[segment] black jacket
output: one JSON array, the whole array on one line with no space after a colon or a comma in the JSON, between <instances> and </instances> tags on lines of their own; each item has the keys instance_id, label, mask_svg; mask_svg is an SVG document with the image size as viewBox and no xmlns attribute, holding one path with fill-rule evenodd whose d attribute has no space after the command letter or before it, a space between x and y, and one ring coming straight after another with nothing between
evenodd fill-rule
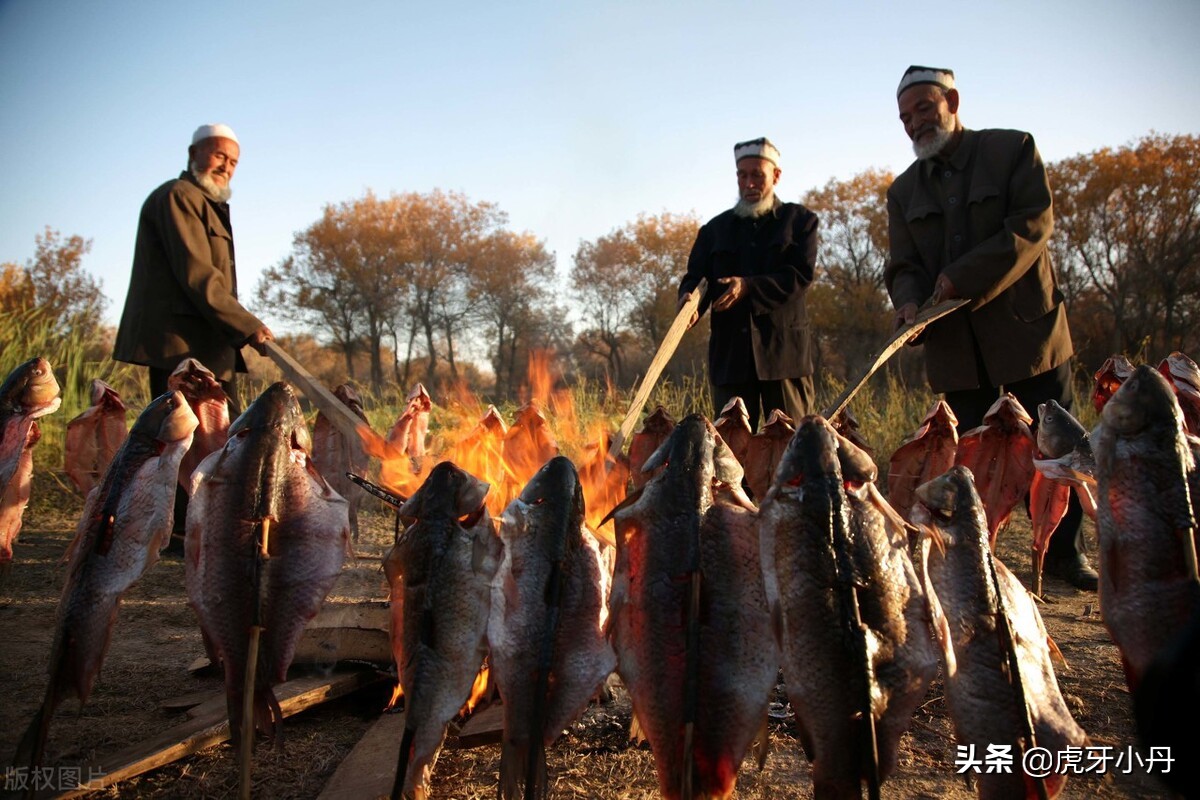
<instances>
[{"instance_id":1,"label":"black jacket","mask_svg":"<svg viewBox=\"0 0 1200 800\"><path fill-rule=\"evenodd\" d=\"M701 315L726 288L716 280L735 275L746 278L746 296L730 310L713 313L709 346L710 380L715 384L806 377L813 373L809 330L804 293L814 277L818 240L816 215L800 204L777 202L772 212L755 221L737 217L731 209L717 216L700 229L689 257L687 271L679 287L680 298L706 277L709 286L699 308Z\"/></svg>"}]
</instances>

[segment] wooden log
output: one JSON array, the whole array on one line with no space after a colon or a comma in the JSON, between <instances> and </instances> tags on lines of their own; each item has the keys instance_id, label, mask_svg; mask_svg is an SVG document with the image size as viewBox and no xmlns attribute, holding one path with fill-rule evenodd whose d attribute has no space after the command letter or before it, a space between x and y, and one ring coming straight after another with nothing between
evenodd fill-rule
<instances>
[{"instance_id":1,"label":"wooden log","mask_svg":"<svg viewBox=\"0 0 1200 800\"><path fill-rule=\"evenodd\" d=\"M367 731L338 767L318 796L318 800L357 800L389 795L395 775L395 768L406 715L402 713L384 713Z\"/></svg>"},{"instance_id":2,"label":"wooden log","mask_svg":"<svg viewBox=\"0 0 1200 800\"><path fill-rule=\"evenodd\" d=\"M390 608L386 602L363 602L350 605L331 606L327 604L306 627L298 643L292 663L326 666L345 661L360 661L383 665L390 665L393 659L389 632L390 624Z\"/></svg>"},{"instance_id":3,"label":"wooden log","mask_svg":"<svg viewBox=\"0 0 1200 800\"><path fill-rule=\"evenodd\" d=\"M459 730L456 736L448 737L446 746L452 749L469 749L481 746L501 743L503 728L503 706L497 703L470 716Z\"/></svg>"},{"instance_id":4,"label":"wooden log","mask_svg":"<svg viewBox=\"0 0 1200 800\"><path fill-rule=\"evenodd\" d=\"M99 765L102 776L73 791L57 796L61 798L75 797L106 787L165 765L229 739L229 726L222 696L222 708L189 720L114 754ZM384 674L368 670L356 670L327 676L309 676L289 681L274 688L285 718L329 700L340 697L386 679Z\"/></svg>"}]
</instances>

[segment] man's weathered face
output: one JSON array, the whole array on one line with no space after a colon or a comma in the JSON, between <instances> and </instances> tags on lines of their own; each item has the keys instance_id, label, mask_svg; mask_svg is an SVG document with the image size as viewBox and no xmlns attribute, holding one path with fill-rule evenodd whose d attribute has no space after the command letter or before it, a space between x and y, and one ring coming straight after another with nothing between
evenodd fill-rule
<instances>
[{"instance_id":1,"label":"man's weathered face","mask_svg":"<svg viewBox=\"0 0 1200 800\"><path fill-rule=\"evenodd\" d=\"M739 195L742 200L748 203L756 203L772 194L775 185L781 173L779 169L769 160L759 157L746 157L739 160L736 165Z\"/></svg>"},{"instance_id":2,"label":"man's weathered face","mask_svg":"<svg viewBox=\"0 0 1200 800\"><path fill-rule=\"evenodd\" d=\"M201 141L192 147L192 167L197 179L207 178L218 187L228 187L238 163L240 152L239 144L229 139L220 137L211 137Z\"/></svg>"},{"instance_id":3,"label":"man's weathered face","mask_svg":"<svg viewBox=\"0 0 1200 800\"><path fill-rule=\"evenodd\" d=\"M919 84L904 91L898 98L899 116L918 158L928 158L940 151L956 128L956 116L958 105L958 96L955 90L946 91L933 84Z\"/></svg>"}]
</instances>

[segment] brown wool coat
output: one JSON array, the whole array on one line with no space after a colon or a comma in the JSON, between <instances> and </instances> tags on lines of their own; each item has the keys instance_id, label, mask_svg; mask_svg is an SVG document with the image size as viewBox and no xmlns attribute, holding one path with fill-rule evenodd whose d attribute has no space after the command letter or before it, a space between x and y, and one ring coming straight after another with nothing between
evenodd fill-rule
<instances>
[{"instance_id":1,"label":"brown wool coat","mask_svg":"<svg viewBox=\"0 0 1200 800\"><path fill-rule=\"evenodd\" d=\"M896 309L911 301L919 306L930 298L938 273L945 273L960 295L975 302L929 327L925 337L926 370L932 391L941 392L978 388L979 372L972 336L977 341L990 384L1000 386L1045 372L1067 361L1073 353L1066 312L1047 246L1053 227L1051 192L1045 168L1030 134L1009 130L967 130L948 163L919 159L894 181L887 193L891 258L885 270L885 282Z\"/></svg>"},{"instance_id":2,"label":"brown wool coat","mask_svg":"<svg viewBox=\"0 0 1200 800\"><path fill-rule=\"evenodd\" d=\"M227 204L212 201L186 172L154 190L141 208L130 284L114 348L115 360L172 370L183 358L196 357L221 380L230 380L236 371L246 371L239 348L262 323L238 302L233 242Z\"/></svg>"}]
</instances>

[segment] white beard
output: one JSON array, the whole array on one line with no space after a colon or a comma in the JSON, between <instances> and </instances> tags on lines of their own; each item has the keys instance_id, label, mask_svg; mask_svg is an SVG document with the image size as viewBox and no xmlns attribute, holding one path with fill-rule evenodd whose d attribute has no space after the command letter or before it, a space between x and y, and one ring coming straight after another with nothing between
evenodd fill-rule
<instances>
[{"instance_id":1,"label":"white beard","mask_svg":"<svg viewBox=\"0 0 1200 800\"><path fill-rule=\"evenodd\" d=\"M926 160L932 158L942 151L951 140L954 133L953 127L948 129L939 127L932 134L912 143L913 150L918 160Z\"/></svg>"},{"instance_id":2,"label":"white beard","mask_svg":"<svg viewBox=\"0 0 1200 800\"><path fill-rule=\"evenodd\" d=\"M196 181L209 197L218 202L228 202L232 195L232 188L227 184L223 187L216 184L209 175L208 173L199 173L196 169L194 163L189 165L189 170Z\"/></svg>"},{"instance_id":3,"label":"white beard","mask_svg":"<svg viewBox=\"0 0 1200 800\"><path fill-rule=\"evenodd\" d=\"M773 192L769 193L756 202L749 202L739 197L733 209L734 214L739 217L752 219L761 217L773 210L775 197Z\"/></svg>"}]
</instances>

